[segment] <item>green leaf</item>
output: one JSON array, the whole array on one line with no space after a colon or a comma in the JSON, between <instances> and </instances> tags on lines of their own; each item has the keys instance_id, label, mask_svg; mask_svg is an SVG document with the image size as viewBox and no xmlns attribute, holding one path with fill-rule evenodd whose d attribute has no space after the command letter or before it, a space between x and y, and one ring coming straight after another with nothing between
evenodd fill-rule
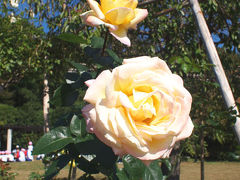
<instances>
[{"instance_id":1,"label":"green leaf","mask_svg":"<svg viewBox=\"0 0 240 180\"><path fill-rule=\"evenodd\" d=\"M191 65L184 63L181 65L181 69L185 72L183 73L188 73L190 71L191 67Z\"/></svg>"},{"instance_id":2,"label":"green leaf","mask_svg":"<svg viewBox=\"0 0 240 180\"><path fill-rule=\"evenodd\" d=\"M79 63L78 63L71 61L70 62L79 72L83 72L88 70L88 67L85 66Z\"/></svg>"},{"instance_id":3,"label":"green leaf","mask_svg":"<svg viewBox=\"0 0 240 180\"><path fill-rule=\"evenodd\" d=\"M55 90L52 101L50 103L56 106L69 106L73 105L76 100L77 100L79 93L78 91L73 88L72 87L70 84L64 84L62 85Z\"/></svg>"},{"instance_id":4,"label":"green leaf","mask_svg":"<svg viewBox=\"0 0 240 180\"><path fill-rule=\"evenodd\" d=\"M56 151L61 149L67 145L73 142L73 138L71 136L69 128L65 127L61 126L63 127L58 127L50 131L41 137L34 148L34 152L33 153L34 155L41 154L47 154L52 152L56 152Z\"/></svg>"},{"instance_id":5,"label":"green leaf","mask_svg":"<svg viewBox=\"0 0 240 180\"><path fill-rule=\"evenodd\" d=\"M111 148L100 141L98 139L96 145L97 150L96 152L98 163L99 161L104 168L112 168L114 165L118 157L119 156L116 156Z\"/></svg>"},{"instance_id":6,"label":"green leaf","mask_svg":"<svg viewBox=\"0 0 240 180\"><path fill-rule=\"evenodd\" d=\"M120 180L129 180L129 179L125 171L123 169L121 170L117 170L117 173L116 174L119 179Z\"/></svg>"},{"instance_id":7,"label":"green leaf","mask_svg":"<svg viewBox=\"0 0 240 180\"><path fill-rule=\"evenodd\" d=\"M77 99L79 95L79 92L77 91L71 91L67 93L65 97L63 97L63 105L66 106L70 106L74 104Z\"/></svg>"},{"instance_id":8,"label":"green leaf","mask_svg":"<svg viewBox=\"0 0 240 180\"><path fill-rule=\"evenodd\" d=\"M161 160L162 164L162 167L164 165L166 167L168 172L171 172L172 170L172 165L169 159L163 159Z\"/></svg>"},{"instance_id":9,"label":"green leaf","mask_svg":"<svg viewBox=\"0 0 240 180\"><path fill-rule=\"evenodd\" d=\"M179 59L181 59L181 57L177 56L173 56L168 60L170 64L171 64L178 60Z\"/></svg>"},{"instance_id":10,"label":"green leaf","mask_svg":"<svg viewBox=\"0 0 240 180\"><path fill-rule=\"evenodd\" d=\"M90 161L89 161L83 157L79 157L81 158L78 158L75 160L77 164L77 167L84 171L85 172L89 174L95 174L99 173L97 162L94 160L96 159L94 159Z\"/></svg>"},{"instance_id":11,"label":"green leaf","mask_svg":"<svg viewBox=\"0 0 240 180\"><path fill-rule=\"evenodd\" d=\"M70 129L72 134L74 134L74 135L82 138L82 137L86 136L87 133L86 128L86 123L84 119L79 119L77 115L74 115L72 118L70 125Z\"/></svg>"},{"instance_id":12,"label":"green leaf","mask_svg":"<svg viewBox=\"0 0 240 180\"><path fill-rule=\"evenodd\" d=\"M79 74L75 72L67 72L65 76L66 80L70 80L68 81L73 82L77 81L78 78L80 78ZM71 84L70 82L69 84Z\"/></svg>"},{"instance_id":13,"label":"green leaf","mask_svg":"<svg viewBox=\"0 0 240 180\"><path fill-rule=\"evenodd\" d=\"M57 119L55 123L54 124L54 128L61 126L69 126L70 123L73 116L73 114L72 113L68 113L64 115L63 115L58 118Z\"/></svg>"},{"instance_id":14,"label":"green leaf","mask_svg":"<svg viewBox=\"0 0 240 180\"><path fill-rule=\"evenodd\" d=\"M70 156L66 155L62 155L52 162L52 163L47 169L45 173L44 178L45 180L49 180L57 174L58 174L59 171L66 166L71 159Z\"/></svg>"},{"instance_id":15,"label":"green leaf","mask_svg":"<svg viewBox=\"0 0 240 180\"><path fill-rule=\"evenodd\" d=\"M88 46L84 48L84 53L85 53L87 57L95 59L99 57L100 55L101 49L99 48L93 48Z\"/></svg>"},{"instance_id":16,"label":"green leaf","mask_svg":"<svg viewBox=\"0 0 240 180\"><path fill-rule=\"evenodd\" d=\"M78 137L74 138L74 143L77 143L75 144L84 142L94 140L94 136L93 135L88 133L86 136L82 137L76 136Z\"/></svg>"},{"instance_id":17,"label":"green leaf","mask_svg":"<svg viewBox=\"0 0 240 180\"><path fill-rule=\"evenodd\" d=\"M97 150L97 145L96 147L97 143L95 138L94 140L92 140L84 142L77 143L74 145L79 154L87 155L92 154L96 154Z\"/></svg>"},{"instance_id":18,"label":"green leaf","mask_svg":"<svg viewBox=\"0 0 240 180\"><path fill-rule=\"evenodd\" d=\"M88 80L91 79L92 79L92 75L91 74L87 72L84 72L81 74L80 81L83 83Z\"/></svg>"},{"instance_id":19,"label":"green leaf","mask_svg":"<svg viewBox=\"0 0 240 180\"><path fill-rule=\"evenodd\" d=\"M163 178L162 170L161 169L159 165L159 163L156 159L156 161L151 162L151 164L145 168L145 169L144 173L143 178L142 180L162 180Z\"/></svg>"},{"instance_id":20,"label":"green leaf","mask_svg":"<svg viewBox=\"0 0 240 180\"><path fill-rule=\"evenodd\" d=\"M178 64L182 64L183 62L183 61L182 57L180 57L178 56L176 60L176 61Z\"/></svg>"},{"instance_id":21,"label":"green leaf","mask_svg":"<svg viewBox=\"0 0 240 180\"><path fill-rule=\"evenodd\" d=\"M87 40L86 40L79 36L74 34L68 33L62 33L64 34L59 34L61 35L57 36L57 38L62 40L65 41L78 44L87 44Z\"/></svg>"},{"instance_id":22,"label":"green leaf","mask_svg":"<svg viewBox=\"0 0 240 180\"><path fill-rule=\"evenodd\" d=\"M191 64L192 63L190 59L188 58L190 57L184 56L184 61L187 63Z\"/></svg>"},{"instance_id":23,"label":"green leaf","mask_svg":"<svg viewBox=\"0 0 240 180\"><path fill-rule=\"evenodd\" d=\"M113 167L117 159L117 157L114 153L111 148L106 145L96 138L94 139L96 140L87 141L76 144L75 145L76 148L79 153L80 154L87 155L91 154L95 154L97 157L97 161L103 165L104 167L109 168Z\"/></svg>"},{"instance_id":24,"label":"green leaf","mask_svg":"<svg viewBox=\"0 0 240 180\"><path fill-rule=\"evenodd\" d=\"M104 44L104 39L100 37L94 36L91 40L91 47L96 48L102 48Z\"/></svg>"},{"instance_id":25,"label":"green leaf","mask_svg":"<svg viewBox=\"0 0 240 180\"><path fill-rule=\"evenodd\" d=\"M114 63L115 61L118 65L122 64L122 59L118 57L118 55L113 51L109 49L106 49L106 51L110 57L112 57L114 59Z\"/></svg>"},{"instance_id":26,"label":"green leaf","mask_svg":"<svg viewBox=\"0 0 240 180\"><path fill-rule=\"evenodd\" d=\"M143 174L144 171L146 167L142 162L142 161L130 155L127 155L123 157L124 170L126 171L129 176L131 180L138 180L142 178Z\"/></svg>"},{"instance_id":27,"label":"green leaf","mask_svg":"<svg viewBox=\"0 0 240 180\"><path fill-rule=\"evenodd\" d=\"M110 67L113 68L113 63L114 61L112 57L108 56L102 56L96 59L97 61L96 62L101 65L104 66Z\"/></svg>"}]
</instances>

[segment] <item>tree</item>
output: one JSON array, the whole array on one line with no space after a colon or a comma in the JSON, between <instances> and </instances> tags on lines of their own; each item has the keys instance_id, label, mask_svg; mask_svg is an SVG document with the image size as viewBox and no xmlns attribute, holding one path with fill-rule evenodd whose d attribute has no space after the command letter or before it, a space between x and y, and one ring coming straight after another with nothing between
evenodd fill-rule
<instances>
[{"instance_id":1,"label":"tree","mask_svg":"<svg viewBox=\"0 0 240 180\"><path fill-rule=\"evenodd\" d=\"M166 60L173 70L185 78L185 86L191 91L193 98L193 106L191 115L195 123L195 131L191 140L186 142L186 146L185 154L198 157L200 153L198 147L199 141L203 140L205 155L211 157L218 158L216 157L226 158L226 154L222 155L222 151L216 151L216 147L225 147L224 151L234 151L237 145L229 146L228 142L233 138L233 132L230 130L234 120L230 118L229 112L225 110L218 86L211 70L212 66L208 62L203 43L201 39L188 1L171 1L167 0L163 1L139 1L139 6L147 8L149 12L149 16L143 23L139 24L137 31L129 31L129 36L132 42L132 46L128 49L110 36L106 44L107 52L102 55L99 50L103 44L103 40L94 41L94 35L100 36L104 36L106 30L102 27L97 29L82 24L79 14L87 9L86 1L50 1L46 0L45 3L33 1L28 1L28 8L22 13L29 17L30 12L34 12L39 25L45 28L46 33L42 38L44 43L48 42L53 47L45 46L47 50L46 59L44 55L44 65L41 72L54 73L62 72L69 68L59 68L62 64L68 64L65 60L71 61L74 70L80 67L79 71L81 82L73 85L83 86L83 80L93 77L102 70L107 68L111 68L115 65L121 63L120 58L115 58L112 62L105 60L112 55L117 54L124 58L143 55L156 56ZM240 65L234 62L239 62L239 40L240 36L239 17L238 9L240 8L240 1L221 0L217 1L213 0L206 1L200 1L203 12L207 21L208 26L220 53L220 57L230 79L235 97L240 97L237 91L239 84L239 77L236 69ZM70 85L65 83L60 88L56 90L55 96L61 97L57 103L64 105L69 96L79 100L75 102L78 104L84 103L80 100L85 89L77 90ZM10 8L6 5L3 12L10 11L16 12L16 9ZM104 63L100 64L97 60L101 58ZM205 139L199 139L200 134ZM213 148L217 157L213 155ZM4 3L5 1L1 1L2 7ZM66 89L70 93L66 95ZM227 59L231 56L231 60ZM214 147L210 146L214 143ZM91 76L88 75L92 72Z\"/></svg>"}]
</instances>

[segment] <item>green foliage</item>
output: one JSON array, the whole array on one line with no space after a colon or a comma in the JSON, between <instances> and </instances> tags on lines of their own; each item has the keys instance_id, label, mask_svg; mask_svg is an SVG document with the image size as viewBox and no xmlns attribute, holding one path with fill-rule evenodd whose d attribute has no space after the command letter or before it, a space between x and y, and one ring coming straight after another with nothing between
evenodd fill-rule
<instances>
[{"instance_id":1,"label":"green foliage","mask_svg":"<svg viewBox=\"0 0 240 180\"><path fill-rule=\"evenodd\" d=\"M72 43L81 44L86 44L87 42L86 40L81 37L71 33L64 33L60 34L57 38L62 40L65 41Z\"/></svg>"},{"instance_id":2,"label":"green foliage","mask_svg":"<svg viewBox=\"0 0 240 180\"><path fill-rule=\"evenodd\" d=\"M40 174L35 172L31 172L31 174L29 176L28 180L42 180L43 176Z\"/></svg>"},{"instance_id":3,"label":"green foliage","mask_svg":"<svg viewBox=\"0 0 240 180\"><path fill-rule=\"evenodd\" d=\"M147 166L144 172L144 174L143 179L146 180L150 180L163 179L163 175L160 167L158 163L158 161L154 161L148 166Z\"/></svg>"},{"instance_id":4,"label":"green foliage","mask_svg":"<svg viewBox=\"0 0 240 180\"><path fill-rule=\"evenodd\" d=\"M133 156L128 155L124 157L123 158L123 162L124 168L121 172L122 175L122 172L125 176L126 174L127 179L133 180L137 180L143 177L144 172L145 170L145 166L142 162L142 161L133 157Z\"/></svg>"},{"instance_id":5,"label":"green foliage","mask_svg":"<svg viewBox=\"0 0 240 180\"><path fill-rule=\"evenodd\" d=\"M148 9L149 14L144 23L140 23L136 31L129 30L128 36L131 40L132 46L128 49L110 36L106 44L101 36L103 32L103 27L98 29L84 26L81 21L78 10L86 12L85 2L79 1L66 1L40 3L40 1L28 1L30 9L26 9L17 16L22 17L28 17L32 14L30 10L36 14L40 23L45 19L50 32L44 34L42 29L36 28L26 20L18 17L16 23L9 23L8 13L17 11L9 6L6 0L2 0L0 4L1 11L0 28L0 82L5 91L0 91L0 112L9 112L0 117L5 119L0 122L18 124L42 124L40 99L41 95L36 89L42 89L38 86L31 91L29 87L13 91L15 83L19 83L22 78L30 75L29 72L37 73L32 77L38 77L39 81L43 81L41 75L47 72L49 76L51 88L57 90L52 94L50 115L52 130L41 138L36 147L35 153L47 153L51 159L50 167L46 172L46 177L53 177L61 168L74 159L78 167L87 173L82 178L91 178L90 174L101 172L107 175L111 179L117 178L115 172L119 179L133 179L138 177L148 179L159 179L163 176L157 162L153 162L147 168L139 161L129 156L123 158L124 169L118 170L115 165L117 158L111 149L102 143L94 136L86 132L85 128L86 124L81 115L80 109L85 105L82 99L87 87L83 84L86 80L94 78L102 71L106 69L111 69L122 63L122 59L117 56L117 54L123 57L131 57L143 55L156 56L166 60L172 70L184 78L185 87L190 91L193 97L193 102L191 114L195 127L194 134L185 143L184 155L188 155L197 159L200 154L200 134L203 133L205 140L204 147L206 156L210 159L218 160L228 158L230 153L237 153L238 146L236 142L233 142L234 136L231 129L235 120L231 114L231 110L226 110L219 90L219 86L211 70L212 66L208 61L192 12L186 2L174 1L155 1L141 5L142 0L138 5ZM235 98L240 97L239 86L239 47L239 14L240 2L233 3L229 0L223 0L217 1L212 0L207 2L202 2L201 6L210 30L213 34L216 46L223 46L218 50L234 93ZM170 164L162 161L168 168L169 172L171 168ZM65 154L58 155L63 149ZM68 71L64 80L63 74ZM62 85L58 86L61 81Z\"/></svg>"},{"instance_id":6,"label":"green foliage","mask_svg":"<svg viewBox=\"0 0 240 180\"><path fill-rule=\"evenodd\" d=\"M38 142L35 147L34 152L35 155L40 154L47 154L51 152L55 152L61 149L68 144L73 142L72 137L71 139L70 131L68 128L64 127L59 127L57 128L52 130L44 135Z\"/></svg>"},{"instance_id":7,"label":"green foliage","mask_svg":"<svg viewBox=\"0 0 240 180\"><path fill-rule=\"evenodd\" d=\"M37 28L30 24L27 20L23 19L18 19L16 23L9 23L9 18L7 18L0 16L0 27L1 25L0 34L0 60L1 58L0 65L0 69L1 83L3 83L3 87L7 87L10 82L14 82L18 81L23 77L26 72L31 72L39 70L41 68L42 60L45 55L44 52L41 52L41 48L43 48L42 44L44 44L43 40L41 39L43 34L41 30Z\"/></svg>"},{"instance_id":8,"label":"green foliage","mask_svg":"<svg viewBox=\"0 0 240 180\"><path fill-rule=\"evenodd\" d=\"M14 180L16 175L17 175L17 173L11 172L9 172L11 169L10 165L7 163L3 163L5 162L0 161L0 179L3 180Z\"/></svg>"},{"instance_id":9,"label":"green foliage","mask_svg":"<svg viewBox=\"0 0 240 180\"><path fill-rule=\"evenodd\" d=\"M70 159L69 155L64 155L57 157L48 167L45 173L44 178L44 179L49 180L53 178L59 171L60 170L67 165L70 160Z\"/></svg>"},{"instance_id":10,"label":"green foliage","mask_svg":"<svg viewBox=\"0 0 240 180\"><path fill-rule=\"evenodd\" d=\"M147 162L149 163L147 166L143 164L144 163L140 160L130 155L127 155L122 158L122 159L124 167L122 169L118 169L117 174L119 180L140 180L138 179L147 180L165 179L168 177L165 175L163 175L162 170L160 164L166 164L167 167L170 173L171 169L171 165L167 159L163 160L156 160L151 162Z\"/></svg>"},{"instance_id":11,"label":"green foliage","mask_svg":"<svg viewBox=\"0 0 240 180\"><path fill-rule=\"evenodd\" d=\"M0 125L10 124L14 124L21 116L19 112L15 107L5 104L0 104Z\"/></svg>"}]
</instances>

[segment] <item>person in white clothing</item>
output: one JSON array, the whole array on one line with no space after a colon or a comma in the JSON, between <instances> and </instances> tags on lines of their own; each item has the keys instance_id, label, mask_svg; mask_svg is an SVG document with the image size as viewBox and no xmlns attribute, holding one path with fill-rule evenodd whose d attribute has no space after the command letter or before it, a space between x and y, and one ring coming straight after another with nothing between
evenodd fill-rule
<instances>
[{"instance_id":1,"label":"person in white clothing","mask_svg":"<svg viewBox=\"0 0 240 180\"><path fill-rule=\"evenodd\" d=\"M31 140L28 144L27 156L26 160L29 161L33 161L34 159L32 155L33 147Z\"/></svg>"},{"instance_id":2,"label":"person in white clothing","mask_svg":"<svg viewBox=\"0 0 240 180\"><path fill-rule=\"evenodd\" d=\"M17 159L21 162L22 162L26 161L25 154L25 152L23 148L22 148L20 152L19 153L19 159Z\"/></svg>"}]
</instances>

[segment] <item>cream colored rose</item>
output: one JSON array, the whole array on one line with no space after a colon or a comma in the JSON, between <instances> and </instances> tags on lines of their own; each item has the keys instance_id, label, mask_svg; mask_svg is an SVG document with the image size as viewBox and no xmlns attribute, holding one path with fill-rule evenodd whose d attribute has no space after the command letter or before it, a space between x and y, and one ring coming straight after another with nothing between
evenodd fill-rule
<instances>
[{"instance_id":1,"label":"cream colored rose","mask_svg":"<svg viewBox=\"0 0 240 180\"><path fill-rule=\"evenodd\" d=\"M84 116L87 122L87 127L89 131L95 133L98 138L113 149L114 153L118 155L130 154L142 160L151 160L168 157L173 147L175 142L190 136L193 129L193 124L189 116L192 99L190 93L184 88L182 78L172 73L165 62L156 57L152 58L143 56L124 60L123 65L115 68L112 72L108 70L103 71L95 80L91 80L86 82L89 87L85 95L84 100L91 104L85 106L82 110Z\"/></svg>"},{"instance_id":2,"label":"cream colored rose","mask_svg":"<svg viewBox=\"0 0 240 180\"><path fill-rule=\"evenodd\" d=\"M136 25L145 18L148 14L147 10L146 9L142 9L136 8L138 3L138 0L100 0L100 4L98 4L98 2L94 0L87 0L87 1L89 5L92 10L81 14L81 17L84 23L91 26L97 26L103 24L107 27L109 28L111 34L121 42L126 45L129 46L131 45L129 38L127 36L127 31L129 28L136 29Z\"/></svg>"}]
</instances>

